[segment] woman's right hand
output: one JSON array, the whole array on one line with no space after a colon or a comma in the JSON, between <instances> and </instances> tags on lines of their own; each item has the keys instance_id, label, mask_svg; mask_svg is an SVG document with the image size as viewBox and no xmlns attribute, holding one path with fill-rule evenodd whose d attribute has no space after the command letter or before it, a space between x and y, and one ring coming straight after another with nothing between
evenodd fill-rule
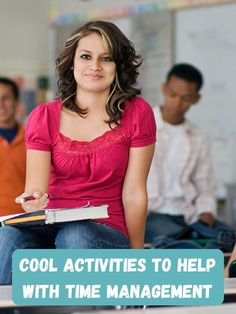
<instances>
[{"instance_id":1,"label":"woman's right hand","mask_svg":"<svg viewBox=\"0 0 236 314\"><path fill-rule=\"evenodd\" d=\"M40 191L34 191L30 193L29 192L25 192L23 193L15 199L15 201L17 204L21 204L21 205L25 212L30 212L42 209L44 209L47 205L49 201L48 195L47 193L43 193ZM28 197L31 200L27 200Z\"/></svg>"}]
</instances>

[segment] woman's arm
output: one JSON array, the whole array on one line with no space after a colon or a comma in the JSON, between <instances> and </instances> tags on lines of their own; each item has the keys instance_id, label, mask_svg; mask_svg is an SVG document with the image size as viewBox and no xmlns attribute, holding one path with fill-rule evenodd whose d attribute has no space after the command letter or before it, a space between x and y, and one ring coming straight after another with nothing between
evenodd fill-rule
<instances>
[{"instance_id":1,"label":"woman's arm","mask_svg":"<svg viewBox=\"0 0 236 314\"><path fill-rule=\"evenodd\" d=\"M16 198L16 202L22 204L23 209L27 212L45 208L48 202L48 198L47 196L49 180L51 159L51 153L47 151L27 150L26 175L25 192ZM36 199L24 202L23 198L27 196L32 196Z\"/></svg>"},{"instance_id":2,"label":"woman's arm","mask_svg":"<svg viewBox=\"0 0 236 314\"><path fill-rule=\"evenodd\" d=\"M128 165L124 182L122 193L122 198L124 209L125 216L125 220L130 240L131 248L143 248L144 242L144 238L146 219L147 205L148 199L147 195L146 184L147 178L151 163L154 151L155 144L144 147L134 148L134 147L130 149Z\"/></svg>"}]
</instances>

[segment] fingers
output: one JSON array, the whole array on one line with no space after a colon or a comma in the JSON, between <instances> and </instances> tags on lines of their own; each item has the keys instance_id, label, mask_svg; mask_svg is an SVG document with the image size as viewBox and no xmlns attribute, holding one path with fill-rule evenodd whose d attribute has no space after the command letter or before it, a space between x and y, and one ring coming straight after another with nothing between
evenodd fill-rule
<instances>
[{"instance_id":1,"label":"fingers","mask_svg":"<svg viewBox=\"0 0 236 314\"><path fill-rule=\"evenodd\" d=\"M31 196L29 193L24 193L26 192L23 193L17 197L15 198L15 202L18 204L22 204L23 203L25 198L27 198Z\"/></svg>"},{"instance_id":2,"label":"fingers","mask_svg":"<svg viewBox=\"0 0 236 314\"><path fill-rule=\"evenodd\" d=\"M48 195L47 193L43 193L39 191L34 191L31 193L26 193L28 192L23 193L15 199L16 203L21 204L21 205L25 212L33 211L45 208L47 205L49 200Z\"/></svg>"},{"instance_id":3,"label":"fingers","mask_svg":"<svg viewBox=\"0 0 236 314\"><path fill-rule=\"evenodd\" d=\"M42 192L38 191L34 191L32 192L25 192L23 193L15 199L15 202L19 204L22 204L27 201L36 199L40 198L43 194Z\"/></svg>"},{"instance_id":4,"label":"fingers","mask_svg":"<svg viewBox=\"0 0 236 314\"><path fill-rule=\"evenodd\" d=\"M38 199L37 199L30 201L24 202L22 205L23 209L27 212L29 212L37 210L44 209L47 205L49 201L48 197L44 195L43 196Z\"/></svg>"}]
</instances>

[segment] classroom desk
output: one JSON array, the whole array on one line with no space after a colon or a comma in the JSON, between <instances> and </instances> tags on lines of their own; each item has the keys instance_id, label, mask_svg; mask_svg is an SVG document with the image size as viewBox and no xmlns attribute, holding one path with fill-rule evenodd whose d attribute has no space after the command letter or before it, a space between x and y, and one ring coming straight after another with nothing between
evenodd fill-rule
<instances>
[{"instance_id":1,"label":"classroom desk","mask_svg":"<svg viewBox=\"0 0 236 314\"><path fill-rule=\"evenodd\" d=\"M218 306L204 307L174 307L174 310L172 307L158 308L149 308L144 310L138 309L140 310L122 310L121 312L117 311L109 311L109 314L120 314L118 313L125 314L174 314L203 314L201 313L210 314L235 314L236 310L236 303L231 303L229 304L223 304ZM107 314L107 312L105 311L100 311L99 314ZM73 314L79 314L82 312L73 312ZM88 312L85 314L92 314L92 312Z\"/></svg>"},{"instance_id":2,"label":"classroom desk","mask_svg":"<svg viewBox=\"0 0 236 314\"><path fill-rule=\"evenodd\" d=\"M225 278L224 281L224 294L236 294L236 278Z\"/></svg>"},{"instance_id":3,"label":"classroom desk","mask_svg":"<svg viewBox=\"0 0 236 314\"><path fill-rule=\"evenodd\" d=\"M232 302L236 302L236 278L226 278L224 281L224 303Z\"/></svg>"},{"instance_id":4,"label":"classroom desk","mask_svg":"<svg viewBox=\"0 0 236 314\"><path fill-rule=\"evenodd\" d=\"M7 307L11 307L15 306L15 305L12 300L12 287L10 286L0 286L0 308Z\"/></svg>"},{"instance_id":5,"label":"classroom desk","mask_svg":"<svg viewBox=\"0 0 236 314\"><path fill-rule=\"evenodd\" d=\"M144 310L140 309L124 310L121 311L113 310L113 307L106 307L104 308L92 306L82 307L73 306L65 307L52 306L48 307L23 307L17 306L13 303L12 298L12 286L0 286L0 313L12 314L16 313L21 314L49 314L77 314L82 313L91 314L98 311L99 314L116 314L120 313L125 314L152 314L157 313L157 308L147 308ZM225 298L224 302L228 302L218 306L188 307L174 307L173 311L173 307L158 307L158 314L203 314L201 313L210 314L235 314L236 310L236 278L224 279L225 286L224 291Z\"/></svg>"},{"instance_id":6,"label":"classroom desk","mask_svg":"<svg viewBox=\"0 0 236 314\"><path fill-rule=\"evenodd\" d=\"M18 308L13 308L3 309L4 313L0 308L0 313L9 314L70 314L92 314L96 313L101 314L152 314L200 314L204 313L207 314L235 314L236 308L236 303L229 303L227 304L223 304L218 306L198 307L173 307L175 308L170 307L154 308L140 309L122 310L120 311L108 309L101 311L99 308L88 311L84 309L80 309L79 307L39 307Z\"/></svg>"}]
</instances>

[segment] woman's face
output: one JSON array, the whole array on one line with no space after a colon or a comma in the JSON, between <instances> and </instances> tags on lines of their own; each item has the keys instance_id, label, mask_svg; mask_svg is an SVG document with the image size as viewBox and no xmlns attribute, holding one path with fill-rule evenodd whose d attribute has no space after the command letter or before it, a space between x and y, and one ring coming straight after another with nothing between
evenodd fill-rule
<instances>
[{"instance_id":1,"label":"woman's face","mask_svg":"<svg viewBox=\"0 0 236 314\"><path fill-rule=\"evenodd\" d=\"M77 83L77 91L84 91L94 93L105 93L109 94L111 85L115 78L116 69L116 65L114 61L113 61L109 52L108 46L106 41L104 41L100 35L94 32L94 33L80 39L75 53L74 62L74 76Z\"/></svg>"}]
</instances>

